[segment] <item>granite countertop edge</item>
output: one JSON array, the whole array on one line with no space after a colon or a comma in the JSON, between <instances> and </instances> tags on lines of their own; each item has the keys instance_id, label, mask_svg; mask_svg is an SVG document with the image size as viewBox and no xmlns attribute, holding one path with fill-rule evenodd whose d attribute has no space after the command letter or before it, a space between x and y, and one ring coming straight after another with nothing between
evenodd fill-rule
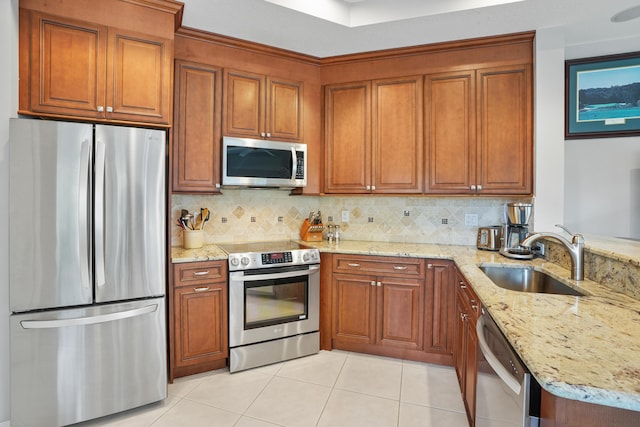
<instances>
[{"instance_id":1,"label":"granite countertop edge","mask_svg":"<svg viewBox=\"0 0 640 427\"><path fill-rule=\"evenodd\" d=\"M531 261L510 260L494 252L478 250L474 247L436 244L353 241L342 241L338 243L298 241L305 245L317 248L321 252L368 255L452 259L474 289L480 299L526 365L544 389L558 397L635 411L640 411L640 337L640 301L589 280L578 282L568 279L570 271L539 258ZM480 269L480 265L520 266L525 265L544 271L586 294L585 297L527 293L505 290L495 285ZM227 254L216 245L206 245L199 249L171 248L171 262L176 263L221 260L227 259ZM640 260L622 253L619 257L633 263ZM602 253L618 253L606 246Z\"/></svg>"}]
</instances>

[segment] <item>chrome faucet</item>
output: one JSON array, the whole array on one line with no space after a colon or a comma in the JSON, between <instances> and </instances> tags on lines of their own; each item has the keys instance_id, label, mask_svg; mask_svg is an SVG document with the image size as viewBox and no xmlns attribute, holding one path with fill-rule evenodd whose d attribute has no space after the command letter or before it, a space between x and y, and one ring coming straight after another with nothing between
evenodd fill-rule
<instances>
[{"instance_id":1,"label":"chrome faucet","mask_svg":"<svg viewBox=\"0 0 640 427\"><path fill-rule=\"evenodd\" d=\"M567 233L572 235L571 241L558 234L550 232L541 232L532 234L523 240L520 245L524 247L530 248L534 242L542 238L547 238L555 240L563 244L570 254L572 264L571 279L574 280L579 281L584 279L584 237L580 234L572 234L567 228L557 223L556 226L562 229Z\"/></svg>"}]
</instances>

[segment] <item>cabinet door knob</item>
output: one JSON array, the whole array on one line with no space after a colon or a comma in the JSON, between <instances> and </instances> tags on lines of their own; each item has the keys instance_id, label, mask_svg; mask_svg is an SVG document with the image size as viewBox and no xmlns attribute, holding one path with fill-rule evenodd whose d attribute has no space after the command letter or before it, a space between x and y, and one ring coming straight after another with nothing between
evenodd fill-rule
<instances>
[{"instance_id":1,"label":"cabinet door knob","mask_svg":"<svg viewBox=\"0 0 640 427\"><path fill-rule=\"evenodd\" d=\"M482 185L477 185L477 190L480 191L482 190Z\"/></svg>"},{"instance_id":2,"label":"cabinet door knob","mask_svg":"<svg viewBox=\"0 0 640 427\"><path fill-rule=\"evenodd\" d=\"M364 188L366 188L366 190L371 190L371 186L368 185Z\"/></svg>"},{"instance_id":3,"label":"cabinet door knob","mask_svg":"<svg viewBox=\"0 0 640 427\"><path fill-rule=\"evenodd\" d=\"M371 186L371 190L374 191L376 190L375 184L374 186Z\"/></svg>"},{"instance_id":4,"label":"cabinet door knob","mask_svg":"<svg viewBox=\"0 0 640 427\"><path fill-rule=\"evenodd\" d=\"M376 286L376 282L374 281L372 281L370 282L371 286Z\"/></svg>"},{"instance_id":5,"label":"cabinet door knob","mask_svg":"<svg viewBox=\"0 0 640 427\"><path fill-rule=\"evenodd\" d=\"M102 106L98 106L97 109L98 112L102 112L104 111L104 107Z\"/></svg>"},{"instance_id":6,"label":"cabinet door knob","mask_svg":"<svg viewBox=\"0 0 640 427\"><path fill-rule=\"evenodd\" d=\"M471 190L475 191L476 189L476 185L471 185L470 188Z\"/></svg>"},{"instance_id":7,"label":"cabinet door knob","mask_svg":"<svg viewBox=\"0 0 640 427\"><path fill-rule=\"evenodd\" d=\"M429 269L433 269L433 264L427 264L427 268Z\"/></svg>"},{"instance_id":8,"label":"cabinet door knob","mask_svg":"<svg viewBox=\"0 0 640 427\"><path fill-rule=\"evenodd\" d=\"M261 132L260 135L260 136L264 138L265 136L266 138L266 133L265 132Z\"/></svg>"},{"instance_id":9,"label":"cabinet door knob","mask_svg":"<svg viewBox=\"0 0 640 427\"><path fill-rule=\"evenodd\" d=\"M266 137L269 138L271 138L271 133L266 133Z\"/></svg>"},{"instance_id":10,"label":"cabinet door knob","mask_svg":"<svg viewBox=\"0 0 640 427\"><path fill-rule=\"evenodd\" d=\"M208 286L204 287L194 288L194 292L204 292L209 290L209 287Z\"/></svg>"},{"instance_id":11,"label":"cabinet door knob","mask_svg":"<svg viewBox=\"0 0 640 427\"><path fill-rule=\"evenodd\" d=\"M113 107L111 106L107 106L106 110L107 110L108 113L112 113L113 111Z\"/></svg>"},{"instance_id":12,"label":"cabinet door knob","mask_svg":"<svg viewBox=\"0 0 640 427\"><path fill-rule=\"evenodd\" d=\"M381 282L377 282L377 286L380 287L382 286L382 283Z\"/></svg>"}]
</instances>

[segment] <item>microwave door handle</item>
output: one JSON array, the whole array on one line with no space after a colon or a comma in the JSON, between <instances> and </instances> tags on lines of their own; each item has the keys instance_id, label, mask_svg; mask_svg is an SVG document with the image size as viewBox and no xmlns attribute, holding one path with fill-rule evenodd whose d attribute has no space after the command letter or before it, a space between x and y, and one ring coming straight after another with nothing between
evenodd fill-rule
<instances>
[{"instance_id":1,"label":"microwave door handle","mask_svg":"<svg viewBox=\"0 0 640 427\"><path fill-rule=\"evenodd\" d=\"M492 352L485 338L483 328L484 330L484 320L483 316L480 316L476 323L476 329L478 340L478 344L482 353L489 364L504 383L515 393L519 395L522 387L518 380L513 377Z\"/></svg>"},{"instance_id":2,"label":"microwave door handle","mask_svg":"<svg viewBox=\"0 0 640 427\"><path fill-rule=\"evenodd\" d=\"M296 179L297 173L297 168L298 164L297 159L295 147L291 147L292 159L293 165L292 170L292 174L291 179L292 181Z\"/></svg>"}]
</instances>

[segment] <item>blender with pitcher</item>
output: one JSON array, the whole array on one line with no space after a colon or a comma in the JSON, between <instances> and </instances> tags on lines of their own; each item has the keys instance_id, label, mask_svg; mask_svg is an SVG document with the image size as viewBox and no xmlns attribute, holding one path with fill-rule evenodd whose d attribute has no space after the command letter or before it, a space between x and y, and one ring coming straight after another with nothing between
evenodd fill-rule
<instances>
[{"instance_id":1,"label":"blender with pitcher","mask_svg":"<svg viewBox=\"0 0 640 427\"><path fill-rule=\"evenodd\" d=\"M533 258L533 253L531 249L520 246L520 243L529 235L529 222L531 215L533 206L529 203L508 203L505 208L505 222L502 235L503 239L500 253L504 256L509 258L529 260Z\"/></svg>"}]
</instances>

